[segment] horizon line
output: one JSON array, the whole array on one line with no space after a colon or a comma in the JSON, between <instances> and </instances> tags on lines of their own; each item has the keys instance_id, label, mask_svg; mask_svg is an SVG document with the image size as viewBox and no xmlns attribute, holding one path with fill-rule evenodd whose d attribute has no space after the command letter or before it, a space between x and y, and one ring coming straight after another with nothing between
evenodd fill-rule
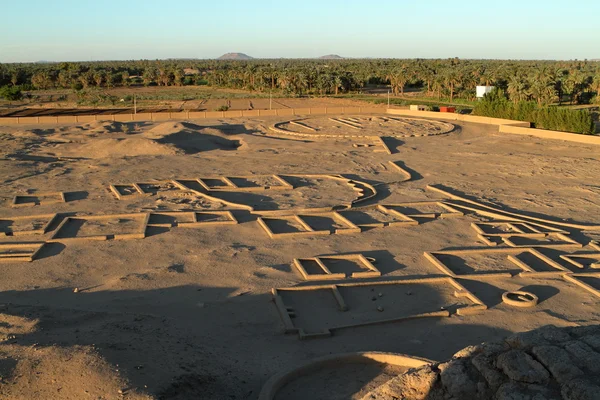
<instances>
[{"instance_id":1,"label":"horizon line","mask_svg":"<svg viewBox=\"0 0 600 400\"><path fill-rule=\"evenodd\" d=\"M249 61L274 60L314 60L329 61L352 60L448 60L455 59L471 61L550 61L576 61L599 62L600 58L587 58L581 59L577 58L565 59L547 59L505 58L484 58L440 57L408 57L404 58L398 57L345 57L341 56L329 58L327 56L309 57L256 57L248 56L248 59L222 59L220 56L216 58L176 57L162 58L117 59L79 60L49 60L27 61L14 61L6 62L0 61L0 64L51 64L67 62L72 63L114 62L139 61L238 61L245 62ZM244 54L242 53L232 53L235 54Z\"/></svg>"}]
</instances>

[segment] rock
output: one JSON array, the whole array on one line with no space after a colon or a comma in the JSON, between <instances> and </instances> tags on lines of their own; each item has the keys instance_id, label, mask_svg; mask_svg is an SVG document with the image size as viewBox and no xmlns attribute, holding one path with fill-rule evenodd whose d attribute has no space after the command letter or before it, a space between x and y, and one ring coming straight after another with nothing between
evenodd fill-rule
<instances>
[{"instance_id":1,"label":"rock","mask_svg":"<svg viewBox=\"0 0 600 400\"><path fill-rule=\"evenodd\" d=\"M600 387L593 383L585 379L579 379L575 379L565 383L561 389L561 393L564 400L600 400Z\"/></svg>"},{"instance_id":2,"label":"rock","mask_svg":"<svg viewBox=\"0 0 600 400\"><path fill-rule=\"evenodd\" d=\"M570 334L578 338L585 336L595 335L600 337L600 325L589 325L587 326L579 326L568 328Z\"/></svg>"},{"instance_id":3,"label":"rock","mask_svg":"<svg viewBox=\"0 0 600 400\"><path fill-rule=\"evenodd\" d=\"M463 358L473 356L481 352L482 351L482 347L481 345L478 345L474 346L468 346L454 354L452 358Z\"/></svg>"},{"instance_id":4,"label":"rock","mask_svg":"<svg viewBox=\"0 0 600 400\"><path fill-rule=\"evenodd\" d=\"M596 350L596 351L600 351L600 334L596 335L588 335L581 337L581 340Z\"/></svg>"},{"instance_id":5,"label":"rock","mask_svg":"<svg viewBox=\"0 0 600 400\"><path fill-rule=\"evenodd\" d=\"M548 372L540 363L535 360L528 354L523 351L517 350L511 350L500 355L496 362L496 366L500 369L511 379L519 382L528 383L537 383L544 384L548 383L550 374Z\"/></svg>"},{"instance_id":6,"label":"rock","mask_svg":"<svg viewBox=\"0 0 600 400\"><path fill-rule=\"evenodd\" d=\"M478 373L474 368L470 368L470 363L463 359L457 359L439 365L441 382L448 394L457 399L483 399L488 398L490 394L484 382L479 379Z\"/></svg>"},{"instance_id":7,"label":"rock","mask_svg":"<svg viewBox=\"0 0 600 400\"><path fill-rule=\"evenodd\" d=\"M527 350L534 346L547 345L565 342L573 339L566 331L551 325L548 325L532 331L519 333L511 336L506 339L506 341L511 347L521 349Z\"/></svg>"},{"instance_id":8,"label":"rock","mask_svg":"<svg viewBox=\"0 0 600 400\"><path fill-rule=\"evenodd\" d=\"M495 356L499 354L507 351L510 350L510 346L505 342L503 341L501 342L488 342L484 343L481 345L482 349L482 353L487 356Z\"/></svg>"},{"instance_id":9,"label":"rock","mask_svg":"<svg viewBox=\"0 0 600 400\"><path fill-rule=\"evenodd\" d=\"M567 351L557 346L537 346L532 349L532 352L541 363L550 371L552 375L559 383L563 384L575 378L582 376L583 372L573 364Z\"/></svg>"},{"instance_id":10,"label":"rock","mask_svg":"<svg viewBox=\"0 0 600 400\"><path fill-rule=\"evenodd\" d=\"M538 385L509 382L502 385L496 393L496 400L503 400L561 400L560 396L552 393L551 390L543 386Z\"/></svg>"},{"instance_id":11,"label":"rock","mask_svg":"<svg viewBox=\"0 0 600 400\"><path fill-rule=\"evenodd\" d=\"M506 380L506 376L499 371L499 370L495 368L493 358L490 357L483 354L479 354L471 359L472 363L479 372L484 378L492 391L496 391Z\"/></svg>"},{"instance_id":12,"label":"rock","mask_svg":"<svg viewBox=\"0 0 600 400\"><path fill-rule=\"evenodd\" d=\"M541 330L514 335L508 340L496 343L485 343L468 347L456 353L450 361L436 365L429 365L411 370L391 380L365 396L362 400L515 400L600 400L600 334L595 333L596 327L559 328L545 327Z\"/></svg>"},{"instance_id":13,"label":"rock","mask_svg":"<svg viewBox=\"0 0 600 400\"><path fill-rule=\"evenodd\" d=\"M424 400L428 398L431 389L436 383L439 377L439 372L428 366L426 367L412 370L389 381L381 388L381 393L391 396L397 399Z\"/></svg>"},{"instance_id":14,"label":"rock","mask_svg":"<svg viewBox=\"0 0 600 400\"><path fill-rule=\"evenodd\" d=\"M585 343L581 341L572 341L566 343L564 347L578 367L582 368L593 374L600 374L600 353L598 353Z\"/></svg>"},{"instance_id":15,"label":"rock","mask_svg":"<svg viewBox=\"0 0 600 400\"><path fill-rule=\"evenodd\" d=\"M571 335L565 330L552 325L548 325L540 328L536 330L543 338L550 342L555 343L560 343L572 340Z\"/></svg>"}]
</instances>

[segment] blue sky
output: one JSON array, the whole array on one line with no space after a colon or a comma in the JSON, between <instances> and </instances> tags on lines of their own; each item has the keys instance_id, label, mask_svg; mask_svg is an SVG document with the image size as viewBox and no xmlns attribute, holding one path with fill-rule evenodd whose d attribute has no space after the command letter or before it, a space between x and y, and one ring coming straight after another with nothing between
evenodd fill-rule
<instances>
[{"instance_id":1,"label":"blue sky","mask_svg":"<svg viewBox=\"0 0 600 400\"><path fill-rule=\"evenodd\" d=\"M600 0L573 0L568 2L528 0L473 1L469 0L379 0L375 1L335 0L264 1L260 0L179 0L175 1L139 0L25 0L17 1L1 0L2 22L0 26L0 62L51 61L77 61L117 59L214 58L228 52L242 52L254 57L267 58L288 57L292 58L313 57L333 53L348 57L433 58L570 59L600 58Z\"/></svg>"}]
</instances>

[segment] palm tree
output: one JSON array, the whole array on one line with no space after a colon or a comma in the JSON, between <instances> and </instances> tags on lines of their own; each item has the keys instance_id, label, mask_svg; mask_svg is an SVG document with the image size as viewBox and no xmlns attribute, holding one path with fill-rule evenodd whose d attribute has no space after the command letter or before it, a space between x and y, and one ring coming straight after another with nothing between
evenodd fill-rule
<instances>
[{"instance_id":1,"label":"palm tree","mask_svg":"<svg viewBox=\"0 0 600 400\"><path fill-rule=\"evenodd\" d=\"M130 75L128 71L123 71L121 74L121 81L124 86L129 87L131 83L129 79L130 77Z\"/></svg>"},{"instance_id":2,"label":"palm tree","mask_svg":"<svg viewBox=\"0 0 600 400\"><path fill-rule=\"evenodd\" d=\"M593 78L591 88L595 93L596 91L596 99L595 97L596 102L600 104L600 72L598 72Z\"/></svg>"},{"instance_id":3,"label":"palm tree","mask_svg":"<svg viewBox=\"0 0 600 400\"><path fill-rule=\"evenodd\" d=\"M546 67L536 69L529 79L530 94L537 102L539 106L552 100L556 94L556 79L555 72Z\"/></svg>"},{"instance_id":4,"label":"palm tree","mask_svg":"<svg viewBox=\"0 0 600 400\"><path fill-rule=\"evenodd\" d=\"M158 76L156 69L153 67L148 67L150 68L146 68L142 76L142 79L145 86L149 86L149 85L157 80L157 76Z\"/></svg>"},{"instance_id":5,"label":"palm tree","mask_svg":"<svg viewBox=\"0 0 600 400\"><path fill-rule=\"evenodd\" d=\"M105 79L106 75L105 71L103 70L98 70L93 73L93 79L96 84L97 87L101 87L102 84Z\"/></svg>"},{"instance_id":6,"label":"palm tree","mask_svg":"<svg viewBox=\"0 0 600 400\"><path fill-rule=\"evenodd\" d=\"M440 74L436 74L433 79L431 89L432 87L432 91L437 92L437 98L441 100L441 94L444 87L444 77Z\"/></svg>"},{"instance_id":7,"label":"palm tree","mask_svg":"<svg viewBox=\"0 0 600 400\"><path fill-rule=\"evenodd\" d=\"M391 88L394 95L397 96L398 94L403 95L404 93L404 88L407 82L411 79L410 72L404 64L402 67L395 69L389 73L385 78L390 81Z\"/></svg>"},{"instance_id":8,"label":"palm tree","mask_svg":"<svg viewBox=\"0 0 600 400\"><path fill-rule=\"evenodd\" d=\"M517 74L519 75L512 75L509 79L507 89L510 98L515 104L521 101L527 100L528 95L529 91L529 87L527 81L523 75Z\"/></svg>"},{"instance_id":9,"label":"palm tree","mask_svg":"<svg viewBox=\"0 0 600 400\"><path fill-rule=\"evenodd\" d=\"M455 67L451 67L445 72L444 77L444 82L449 91L450 101L451 102L453 101L455 92L455 88L462 83L463 78L459 72Z\"/></svg>"},{"instance_id":10,"label":"palm tree","mask_svg":"<svg viewBox=\"0 0 600 400\"><path fill-rule=\"evenodd\" d=\"M34 74L33 75L31 79L31 83L38 88L42 89L46 89L50 87L52 84L52 82L50 74L46 71L42 71Z\"/></svg>"}]
</instances>

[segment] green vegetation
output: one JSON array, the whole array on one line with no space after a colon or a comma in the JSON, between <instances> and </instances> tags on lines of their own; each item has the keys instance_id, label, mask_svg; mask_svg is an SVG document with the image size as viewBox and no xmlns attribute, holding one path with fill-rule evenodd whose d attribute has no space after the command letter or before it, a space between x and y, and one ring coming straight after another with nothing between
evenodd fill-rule
<instances>
[{"instance_id":1,"label":"green vegetation","mask_svg":"<svg viewBox=\"0 0 600 400\"><path fill-rule=\"evenodd\" d=\"M30 92L29 89L46 90L67 89L76 96L78 105L114 105L121 100L106 89L115 88L144 87L181 87L182 91L174 90L138 93L137 99L141 101L226 99L275 96L324 96L347 97L379 103L388 102L385 95L386 86L392 90L391 104L400 105L419 103L431 106L454 105L460 109L477 106L478 114L516 116L511 118L529 120L541 128L587 132L589 116L586 111L572 113L553 105L570 105L600 104L600 61L540 61L464 60L453 58L449 59L407 60L391 59L295 60L247 60L243 61L211 60L156 60L31 64L0 64L0 87L21 88L26 99L31 100L39 99L40 92ZM503 99L491 105L478 104L475 94L476 85L495 86L503 91ZM19 99L18 89L2 89L4 99ZM373 93L374 87L378 87L379 95Z\"/></svg>"},{"instance_id":2,"label":"green vegetation","mask_svg":"<svg viewBox=\"0 0 600 400\"><path fill-rule=\"evenodd\" d=\"M207 60L125 61L34 64L0 64L0 86L31 85L38 89L63 88L81 89L139 86L189 86L209 85L214 88L240 89L261 93L274 93L287 96L358 94L368 85L389 85L394 97L403 97L407 88L423 90L425 97L451 103L475 101L475 85L492 85L504 89L512 102L534 101L540 106L553 103L583 104L600 101L600 62L580 61L529 61L463 60L454 58L443 60L405 60L387 59L351 60L253 60L241 61Z\"/></svg>"},{"instance_id":3,"label":"green vegetation","mask_svg":"<svg viewBox=\"0 0 600 400\"><path fill-rule=\"evenodd\" d=\"M474 114L489 117L533 122L536 128L562 131L585 134L592 134L595 130L595 126L591 114L585 110L573 110L551 106L543 106L536 102L523 100L515 102L511 102L502 90L497 89L484 96L484 99L478 103L474 110Z\"/></svg>"},{"instance_id":4,"label":"green vegetation","mask_svg":"<svg viewBox=\"0 0 600 400\"><path fill-rule=\"evenodd\" d=\"M5 86L0 88L0 97L10 101L14 101L21 100L23 97L21 90L18 86Z\"/></svg>"}]
</instances>

